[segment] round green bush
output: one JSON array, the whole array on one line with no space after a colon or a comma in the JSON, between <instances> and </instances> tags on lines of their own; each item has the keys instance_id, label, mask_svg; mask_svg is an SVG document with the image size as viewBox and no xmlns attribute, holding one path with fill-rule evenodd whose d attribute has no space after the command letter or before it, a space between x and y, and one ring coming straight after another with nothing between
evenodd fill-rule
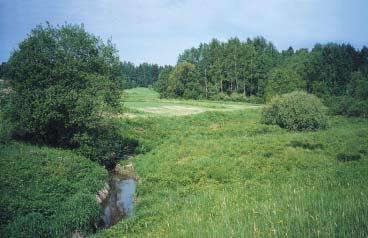
<instances>
[{"instance_id":1,"label":"round green bush","mask_svg":"<svg viewBox=\"0 0 368 238\"><path fill-rule=\"evenodd\" d=\"M268 105L264 109L262 113L262 122L266 124L273 124L278 125L283 128L296 131L325 129L328 124L328 120L326 114L326 107L322 103L319 98L311 94L301 91L297 91L290 93L279 96L274 97Z\"/></svg>"}]
</instances>

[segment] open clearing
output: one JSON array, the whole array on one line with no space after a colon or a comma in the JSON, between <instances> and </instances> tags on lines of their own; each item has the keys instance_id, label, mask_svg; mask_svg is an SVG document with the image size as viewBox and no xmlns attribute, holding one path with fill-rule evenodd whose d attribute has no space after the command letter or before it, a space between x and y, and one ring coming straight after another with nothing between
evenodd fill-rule
<instances>
[{"instance_id":1,"label":"open clearing","mask_svg":"<svg viewBox=\"0 0 368 238\"><path fill-rule=\"evenodd\" d=\"M227 111L244 110L244 109L260 107L260 105L245 103L227 102L219 101L197 100L164 99L160 99L158 93L147 88L135 88L133 89L125 90L124 107L129 111L125 113L125 117L150 116L182 116L201 113L208 111Z\"/></svg>"}]
</instances>

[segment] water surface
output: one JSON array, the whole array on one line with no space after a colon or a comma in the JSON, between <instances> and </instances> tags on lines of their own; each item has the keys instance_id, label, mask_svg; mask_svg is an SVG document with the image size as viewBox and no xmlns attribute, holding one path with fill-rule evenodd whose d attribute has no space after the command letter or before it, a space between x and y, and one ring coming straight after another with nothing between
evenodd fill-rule
<instances>
[{"instance_id":1,"label":"water surface","mask_svg":"<svg viewBox=\"0 0 368 238\"><path fill-rule=\"evenodd\" d=\"M110 181L110 187L111 189L107 198L102 205L103 207L103 226L107 228L115 224L121 220L121 219L129 217L133 215L133 202L135 190L136 182L134 179L127 179L121 180L114 176Z\"/></svg>"}]
</instances>

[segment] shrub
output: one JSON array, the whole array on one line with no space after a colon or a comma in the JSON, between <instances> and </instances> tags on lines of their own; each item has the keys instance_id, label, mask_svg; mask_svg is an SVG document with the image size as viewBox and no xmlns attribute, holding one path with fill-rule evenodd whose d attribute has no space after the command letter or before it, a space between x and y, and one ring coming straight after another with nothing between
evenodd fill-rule
<instances>
[{"instance_id":1,"label":"shrub","mask_svg":"<svg viewBox=\"0 0 368 238\"><path fill-rule=\"evenodd\" d=\"M271 101L264 109L262 113L262 122L266 124L274 124L278 125L282 128L295 131L323 129L327 127L328 123L326 114L326 110L324 106L321 102L316 96L300 91L296 91L294 92L275 97Z\"/></svg>"}]
</instances>

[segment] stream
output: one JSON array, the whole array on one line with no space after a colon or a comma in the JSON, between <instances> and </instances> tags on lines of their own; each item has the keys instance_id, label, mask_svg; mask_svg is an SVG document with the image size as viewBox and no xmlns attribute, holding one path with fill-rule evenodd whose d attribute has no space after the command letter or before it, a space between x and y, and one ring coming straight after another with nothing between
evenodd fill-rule
<instances>
[{"instance_id":1,"label":"stream","mask_svg":"<svg viewBox=\"0 0 368 238\"><path fill-rule=\"evenodd\" d=\"M133 215L133 208L134 196L136 184L136 180L132 178L126 179L120 179L118 176L112 175L109 182L110 190L108 195L101 205L103 210L103 215L101 223L101 227L108 228L114 225L124 218L127 218Z\"/></svg>"}]
</instances>

